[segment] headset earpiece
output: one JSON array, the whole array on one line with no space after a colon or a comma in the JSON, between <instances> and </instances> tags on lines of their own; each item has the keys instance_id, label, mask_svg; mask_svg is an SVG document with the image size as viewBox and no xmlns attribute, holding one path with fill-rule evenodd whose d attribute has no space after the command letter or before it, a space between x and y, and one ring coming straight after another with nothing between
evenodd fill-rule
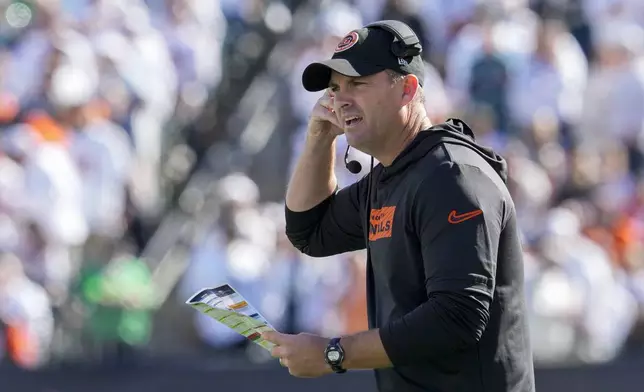
<instances>
[{"instance_id":1,"label":"headset earpiece","mask_svg":"<svg viewBox=\"0 0 644 392\"><path fill-rule=\"evenodd\" d=\"M376 27L381 28L393 34L396 38L392 44L390 50L396 57L406 59L419 55L422 51L422 47L417 36L409 26L402 22L394 20L383 20L368 24L366 27Z\"/></svg>"}]
</instances>

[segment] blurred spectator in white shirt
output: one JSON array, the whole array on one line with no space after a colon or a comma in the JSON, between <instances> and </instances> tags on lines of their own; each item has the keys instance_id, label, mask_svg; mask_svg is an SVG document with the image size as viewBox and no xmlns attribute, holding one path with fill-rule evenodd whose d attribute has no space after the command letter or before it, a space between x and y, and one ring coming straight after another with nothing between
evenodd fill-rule
<instances>
[{"instance_id":1,"label":"blurred spectator in white shirt","mask_svg":"<svg viewBox=\"0 0 644 392\"><path fill-rule=\"evenodd\" d=\"M70 154L78 168L82 179L84 212L92 234L115 240L122 237L125 231L125 216L127 192L134 166L133 156L134 152L128 136L124 130L110 121L99 111L100 107L94 102L95 87L80 69L62 67L55 71L50 98L56 106L62 124L69 133L69 146Z\"/></svg>"},{"instance_id":2,"label":"blurred spectator in white shirt","mask_svg":"<svg viewBox=\"0 0 644 392\"><path fill-rule=\"evenodd\" d=\"M567 126L575 125L579 119L588 70L588 64L578 43L559 21L550 20L539 24L535 36L534 50L526 59L526 64L518 69L509 102L510 102L514 121L520 129L531 129L535 120L535 114L545 109L554 115L558 123Z\"/></svg>"},{"instance_id":3,"label":"blurred spectator in white shirt","mask_svg":"<svg viewBox=\"0 0 644 392\"><path fill-rule=\"evenodd\" d=\"M28 278L25 274L20 260L14 254L0 254L0 321L9 327L9 350L13 360L18 366L31 369L36 369L46 364L49 358L54 329L53 318L50 301L47 294L43 288Z\"/></svg>"},{"instance_id":4,"label":"blurred spectator in white shirt","mask_svg":"<svg viewBox=\"0 0 644 392\"><path fill-rule=\"evenodd\" d=\"M28 125L19 125L5 131L4 140L4 147L7 154L20 162L24 169L24 192L21 198L22 207L26 216L40 225L48 239L69 246L78 246L83 244L88 235L88 228L83 209L83 199L80 174L68 151L62 143L43 140Z\"/></svg>"},{"instance_id":5,"label":"blurred spectator in white shirt","mask_svg":"<svg viewBox=\"0 0 644 392\"><path fill-rule=\"evenodd\" d=\"M578 138L584 138L588 142L600 146L612 141L622 142L628 146L634 148L641 134L644 121L644 79L637 69L636 60L644 48L644 30L638 26L614 20L598 26L595 36L598 55L598 61L591 71L583 105L583 117L578 129Z\"/></svg>"}]
</instances>

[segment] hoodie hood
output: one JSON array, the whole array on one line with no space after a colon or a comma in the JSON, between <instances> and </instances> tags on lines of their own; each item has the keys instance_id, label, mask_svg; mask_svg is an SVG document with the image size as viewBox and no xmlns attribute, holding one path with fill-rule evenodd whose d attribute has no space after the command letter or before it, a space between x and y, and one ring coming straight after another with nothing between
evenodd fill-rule
<instances>
[{"instance_id":1,"label":"hoodie hood","mask_svg":"<svg viewBox=\"0 0 644 392\"><path fill-rule=\"evenodd\" d=\"M470 127L464 122L458 119L450 118L446 122L433 126L427 130L419 133L416 137L388 167L381 166L382 172L380 176L380 181L385 181L389 178L403 171L409 166L421 159L439 144L446 143L458 144L463 145L475 151L488 162L506 184L508 176L507 164L505 159L491 149L483 146L476 143L475 136Z\"/></svg>"}]
</instances>

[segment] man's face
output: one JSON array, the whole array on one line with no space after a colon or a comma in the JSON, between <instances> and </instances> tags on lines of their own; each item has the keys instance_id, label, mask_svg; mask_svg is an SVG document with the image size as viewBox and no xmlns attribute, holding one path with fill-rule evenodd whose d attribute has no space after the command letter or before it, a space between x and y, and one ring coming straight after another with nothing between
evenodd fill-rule
<instances>
[{"instance_id":1,"label":"man's face","mask_svg":"<svg viewBox=\"0 0 644 392\"><path fill-rule=\"evenodd\" d=\"M386 146L387 132L396 116L400 107L401 91L399 86L393 84L389 75L385 71L372 75L358 78L348 77L333 71L329 85L330 95L333 99L334 109L343 128L349 145L371 155Z\"/></svg>"}]
</instances>

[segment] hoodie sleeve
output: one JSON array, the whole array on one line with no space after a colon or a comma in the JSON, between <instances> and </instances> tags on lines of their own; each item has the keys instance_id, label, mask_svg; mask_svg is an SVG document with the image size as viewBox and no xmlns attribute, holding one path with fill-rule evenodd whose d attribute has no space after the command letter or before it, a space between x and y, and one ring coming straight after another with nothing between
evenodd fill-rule
<instances>
[{"instance_id":1,"label":"hoodie sleeve","mask_svg":"<svg viewBox=\"0 0 644 392\"><path fill-rule=\"evenodd\" d=\"M401 318L393 320L379 330L383 345L393 364L397 366L427 361L440 364L477 343L486 328L495 286L496 262L501 229L504 223L505 200L499 187L477 167L448 162L442 165L420 185L415 198L412 212L414 230L421 245L425 276L426 291L428 300Z\"/></svg>"},{"instance_id":2,"label":"hoodie sleeve","mask_svg":"<svg viewBox=\"0 0 644 392\"><path fill-rule=\"evenodd\" d=\"M298 212L293 211L286 207L286 234L292 244L303 253L313 257L324 257L351 251L362 249L366 248L364 226L361 211L361 200L366 200L367 176L359 181L341 190L337 191L325 200L308 211Z\"/></svg>"}]
</instances>

